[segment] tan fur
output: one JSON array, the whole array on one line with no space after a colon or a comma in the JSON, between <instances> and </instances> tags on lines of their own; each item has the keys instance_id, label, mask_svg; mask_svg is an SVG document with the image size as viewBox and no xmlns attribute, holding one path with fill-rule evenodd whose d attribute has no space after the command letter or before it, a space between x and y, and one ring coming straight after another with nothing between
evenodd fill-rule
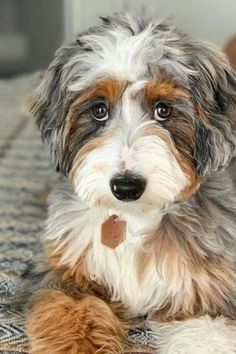
<instances>
[{"instance_id":1,"label":"tan fur","mask_svg":"<svg viewBox=\"0 0 236 354\"><path fill-rule=\"evenodd\" d=\"M111 129L101 137L94 138L94 139L90 141L81 148L75 157L73 161L73 164L71 170L69 174L69 178L72 182L73 180L76 172L78 168L90 152L101 147L105 144L106 140L110 139L115 133L116 127L113 127L113 129ZM99 165L100 169L105 167L100 167Z\"/></svg>"},{"instance_id":2,"label":"tan fur","mask_svg":"<svg viewBox=\"0 0 236 354\"><path fill-rule=\"evenodd\" d=\"M164 221L163 225L154 233L148 236L144 244L137 257L137 276L141 284L149 267L156 267L157 271L166 284L169 284L171 291L165 306L155 314L155 319L159 321L182 320L190 317L208 314L214 316L218 314L222 314L227 317L231 317L229 297L234 291L234 285L236 280L236 276L230 266L225 260L219 259L215 260L204 257L200 255L186 238L186 235L174 235L175 229L168 221ZM86 251L84 255L73 268L61 266L60 255L50 257L48 261L50 265L59 270L61 274L62 282L71 288L79 289L75 297L79 298L85 294L95 295L107 301L109 297L107 290L106 284L95 284L90 278L86 266ZM124 308L120 303L114 304L108 302L107 305L121 318L128 320Z\"/></svg>"},{"instance_id":3,"label":"tan fur","mask_svg":"<svg viewBox=\"0 0 236 354\"><path fill-rule=\"evenodd\" d=\"M204 178L203 177L198 175L195 168L194 163L192 156L181 154L181 158L182 157L179 161L179 163L182 169L188 176L190 180L190 186L188 186L182 190L178 198L181 200L186 200L190 198L192 194L194 194L198 188L201 182L203 182ZM212 127L210 122L206 114L202 111L200 107L198 107L197 110L197 114L199 118L199 120L203 123L206 128L211 129L212 129ZM195 137L190 134L186 134L191 140L191 145L195 141Z\"/></svg>"},{"instance_id":4,"label":"tan fur","mask_svg":"<svg viewBox=\"0 0 236 354\"><path fill-rule=\"evenodd\" d=\"M75 173L80 165L89 153L95 149L98 149L103 146L103 145L105 141L104 136L102 137L97 137L90 141L81 148L77 154L73 162L73 165L69 175L70 180L73 181Z\"/></svg>"},{"instance_id":5,"label":"tan fur","mask_svg":"<svg viewBox=\"0 0 236 354\"><path fill-rule=\"evenodd\" d=\"M104 98L113 103L114 104L118 101L122 94L127 84L126 82L122 82L115 79L115 78L111 78L102 81L90 88L81 95L72 103L71 108L74 108L81 105L83 103L91 100L95 98Z\"/></svg>"},{"instance_id":6,"label":"tan fur","mask_svg":"<svg viewBox=\"0 0 236 354\"><path fill-rule=\"evenodd\" d=\"M137 255L137 276L139 284L141 285L141 284L144 279L146 273L149 267L152 267L155 263L154 252L145 251L145 248L141 248L143 249L140 249Z\"/></svg>"},{"instance_id":7,"label":"tan fur","mask_svg":"<svg viewBox=\"0 0 236 354\"><path fill-rule=\"evenodd\" d=\"M45 249L45 256L46 262L50 268L52 268L57 271L60 275L61 281L66 284L73 284L76 294L76 288L78 288L80 293L83 293L87 291L91 285L91 280L89 279L89 275L87 271L86 261L86 257L89 249L86 250L83 255L78 261L74 267L70 267L63 264L62 260L63 254L63 249L59 251L51 245Z\"/></svg>"},{"instance_id":8,"label":"tan fur","mask_svg":"<svg viewBox=\"0 0 236 354\"><path fill-rule=\"evenodd\" d=\"M87 90L71 103L68 113L66 117L66 124L65 128L67 132L67 139L69 139L75 132L78 128L78 121L82 125L84 119L86 122L86 118L83 118L83 113L79 116L75 113L77 108L79 108L83 103L99 98L105 98L114 105L119 99L125 87L125 84L114 79L108 79L103 81L102 81L93 87Z\"/></svg>"},{"instance_id":9,"label":"tan fur","mask_svg":"<svg viewBox=\"0 0 236 354\"><path fill-rule=\"evenodd\" d=\"M63 250L55 252L55 248L51 246L45 250L45 256L47 264L54 270L57 275L58 280L64 290L76 299L80 299L85 296L91 295L96 296L108 302L109 296L108 290L106 285L100 282L99 284L91 280L87 269L86 258L89 251L89 248L88 248L73 267L67 265L63 265L62 259L63 255ZM119 304L115 304L114 314L123 313L123 307ZM110 308L113 309L113 304L107 303ZM116 305L119 309L118 313L116 311Z\"/></svg>"},{"instance_id":10,"label":"tan fur","mask_svg":"<svg viewBox=\"0 0 236 354\"><path fill-rule=\"evenodd\" d=\"M59 273L60 282L64 285L65 289L69 290L70 296L72 296L76 299L80 299L82 297L90 295L95 296L99 296L99 298L104 300L115 315L124 322L122 324L126 330L131 327L132 323L128 317L128 313L126 309L123 305L119 302L112 303L108 301L109 295L106 284L98 284L94 282L90 279L86 264L86 257L89 249L85 250L83 257L80 258L77 263L74 267L62 266L61 257L63 256L63 252L59 253L60 252L55 253L55 249L51 246L45 249L45 257L48 265L54 269Z\"/></svg>"},{"instance_id":11,"label":"tan fur","mask_svg":"<svg viewBox=\"0 0 236 354\"><path fill-rule=\"evenodd\" d=\"M201 182L203 181L203 177L199 176L196 172L196 171L195 167L190 159L182 155L182 158L178 160L179 163L181 168L185 173L188 177L190 182L190 185L184 188L181 192L178 197L178 200L186 200L190 198L192 194L196 192L199 187Z\"/></svg>"},{"instance_id":12,"label":"tan fur","mask_svg":"<svg viewBox=\"0 0 236 354\"><path fill-rule=\"evenodd\" d=\"M36 296L32 309L27 321L27 332L31 340L31 354L93 354L97 353L102 354L118 354L123 352L122 347L122 341L125 337L125 333L120 322L115 316L105 302L95 297L90 296L80 301L74 300L60 291L44 290Z\"/></svg>"},{"instance_id":13,"label":"tan fur","mask_svg":"<svg viewBox=\"0 0 236 354\"><path fill-rule=\"evenodd\" d=\"M212 129L212 125L209 120L208 116L206 114L202 109L201 107L197 107L197 114L199 119L203 124L206 128L211 129Z\"/></svg>"},{"instance_id":14,"label":"tan fur","mask_svg":"<svg viewBox=\"0 0 236 354\"><path fill-rule=\"evenodd\" d=\"M166 284L170 284L173 291L170 295L165 307L155 314L155 319L159 321L182 320L190 317L208 314L214 316L221 314L231 318L231 312L229 299L234 290L234 285L236 280L236 276L229 264L225 261L220 259L216 260L208 259L200 256L197 252L187 240L175 240L176 235L168 233L168 223L165 228L158 230L156 234L148 238L144 247L145 253L140 254L137 264L138 263L145 265L142 270L143 272L147 271L147 267L156 267L158 272Z\"/></svg>"},{"instance_id":15,"label":"tan fur","mask_svg":"<svg viewBox=\"0 0 236 354\"><path fill-rule=\"evenodd\" d=\"M148 126L143 129L143 135L146 136L157 136L161 138L166 144L171 153L174 155L178 162L180 160L180 156L181 156L174 144L170 135L169 132L161 127L157 126Z\"/></svg>"},{"instance_id":16,"label":"tan fur","mask_svg":"<svg viewBox=\"0 0 236 354\"><path fill-rule=\"evenodd\" d=\"M68 170L68 159L74 160L78 149L78 141L80 137L86 134L87 125L91 122L91 118L90 114L86 111L80 110L80 106L92 100L100 98L101 99L106 99L113 105L118 101L121 95L125 88L126 84L125 82L120 82L116 79L110 78L102 81L93 87L88 89L77 98L73 101L71 103L68 109L68 112L65 118L64 125L64 131L65 133L61 142L61 150L63 151L62 158L60 162L60 165L63 170ZM99 139L99 143L97 140L92 142L92 145L96 144L97 149L102 142L102 139ZM81 149L89 149L89 147L82 146L84 147ZM69 169L71 170L71 164ZM90 147L91 150L91 144Z\"/></svg>"},{"instance_id":17,"label":"tan fur","mask_svg":"<svg viewBox=\"0 0 236 354\"><path fill-rule=\"evenodd\" d=\"M194 130L190 125L184 124L185 122L182 122L185 126L186 132L183 137L181 141L181 146L174 146L175 144L171 140L171 136L162 132L160 127L159 130L158 135L167 143L168 147L173 154L177 160L181 168L189 178L190 185L185 188L181 192L177 199L182 200L187 199L194 193L195 193L202 179L201 177L197 175L195 167L193 162L192 149L193 143L195 139ZM145 96L148 102L154 102L159 99L164 98L174 100L181 98L189 99L189 95L187 91L177 84L172 80L167 77L162 76L159 80L151 82L146 86L145 91ZM181 122L182 118L177 116L174 120L174 124L181 124ZM203 122L204 120L205 125L209 126L209 122L206 116L201 115ZM149 132L150 136L154 132ZM187 139L187 141L183 141L183 139ZM168 123L172 125L172 122Z\"/></svg>"},{"instance_id":18,"label":"tan fur","mask_svg":"<svg viewBox=\"0 0 236 354\"><path fill-rule=\"evenodd\" d=\"M172 80L174 79L170 79L166 76L161 76L161 77L148 83L144 89L145 95L146 100L150 103L153 103L159 99L166 98L164 99L175 100L179 98L184 98L188 99L189 95L187 91L179 85Z\"/></svg>"},{"instance_id":19,"label":"tan fur","mask_svg":"<svg viewBox=\"0 0 236 354\"><path fill-rule=\"evenodd\" d=\"M149 136L154 135L159 136L163 140L164 140L168 147L170 151L175 157L179 164L181 168L185 173L189 177L190 185L184 188L179 195L177 199L182 200L188 199L191 195L195 193L199 186L201 181L204 179L196 173L195 167L193 163L193 159L189 156L184 154L181 150L179 152L171 138L170 134L166 130L161 127L157 126L149 126L144 129L143 133L145 136Z\"/></svg>"}]
</instances>

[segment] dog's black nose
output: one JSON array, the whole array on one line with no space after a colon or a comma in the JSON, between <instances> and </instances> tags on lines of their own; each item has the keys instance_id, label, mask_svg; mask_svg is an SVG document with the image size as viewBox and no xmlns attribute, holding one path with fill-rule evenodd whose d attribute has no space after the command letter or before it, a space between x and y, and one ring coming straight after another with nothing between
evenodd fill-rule
<instances>
[{"instance_id":1,"label":"dog's black nose","mask_svg":"<svg viewBox=\"0 0 236 354\"><path fill-rule=\"evenodd\" d=\"M110 184L113 195L119 200L128 201L134 201L140 198L144 191L146 186L146 182L142 177L133 175L118 175L111 179Z\"/></svg>"}]
</instances>

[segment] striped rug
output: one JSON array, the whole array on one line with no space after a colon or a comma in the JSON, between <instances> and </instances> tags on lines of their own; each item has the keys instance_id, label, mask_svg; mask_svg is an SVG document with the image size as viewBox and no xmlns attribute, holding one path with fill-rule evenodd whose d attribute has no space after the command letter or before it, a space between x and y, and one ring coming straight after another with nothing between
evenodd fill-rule
<instances>
[{"instance_id":1,"label":"striped rug","mask_svg":"<svg viewBox=\"0 0 236 354\"><path fill-rule=\"evenodd\" d=\"M16 281L40 251L39 236L42 232L43 224L46 215L45 196L55 178L54 174L49 166L47 150L42 145L37 129L35 129L34 122L22 112L23 98L34 82L34 77L23 77L9 80L0 80L0 353L27 353L28 345L23 326L24 320L22 314L18 313L9 306L10 297L16 292Z\"/></svg>"},{"instance_id":2,"label":"striped rug","mask_svg":"<svg viewBox=\"0 0 236 354\"><path fill-rule=\"evenodd\" d=\"M11 354L28 353L28 342L24 332L24 315L12 309L10 305L10 298L17 292L16 282L24 271L31 265L34 259L41 251L39 237L43 231L43 227L46 216L46 199L51 187L57 178L49 164L48 150L42 146L41 139L32 119L27 116L22 108L25 96L35 84L36 77L26 76L7 80L0 80L0 353ZM149 353L153 352L145 346L153 341L150 333L135 328L130 334L129 341L125 353Z\"/></svg>"}]
</instances>

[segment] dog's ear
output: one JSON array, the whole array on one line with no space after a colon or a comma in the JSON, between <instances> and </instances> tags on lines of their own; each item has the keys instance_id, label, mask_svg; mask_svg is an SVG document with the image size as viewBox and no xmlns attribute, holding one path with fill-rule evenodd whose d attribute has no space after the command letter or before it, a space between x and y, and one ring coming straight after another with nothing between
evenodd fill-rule
<instances>
[{"instance_id":1,"label":"dog's ear","mask_svg":"<svg viewBox=\"0 0 236 354\"><path fill-rule=\"evenodd\" d=\"M196 51L193 57L194 67L197 75L192 77L192 88L197 114L196 131L195 154L196 165L199 175L206 175L226 167L235 153L236 143L236 76L223 53L214 47L209 45L199 43L195 47Z\"/></svg>"},{"instance_id":2,"label":"dog's ear","mask_svg":"<svg viewBox=\"0 0 236 354\"><path fill-rule=\"evenodd\" d=\"M68 64L72 56L75 55L78 45L77 43L76 43L67 47L62 47L56 52L54 60L44 74L37 89L33 92L29 100L28 105L29 112L35 117L36 122L40 129L42 137L42 140L47 142L50 148L53 163L54 163L57 170L66 173L62 168L60 161L61 152L63 148L63 136L65 133L64 129L65 119L72 98L68 88L68 83L71 78L71 69Z\"/></svg>"}]
</instances>

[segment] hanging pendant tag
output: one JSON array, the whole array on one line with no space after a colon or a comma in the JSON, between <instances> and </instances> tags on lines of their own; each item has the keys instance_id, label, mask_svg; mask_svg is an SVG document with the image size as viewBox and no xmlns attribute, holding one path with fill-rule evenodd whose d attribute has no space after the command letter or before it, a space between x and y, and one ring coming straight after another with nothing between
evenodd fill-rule
<instances>
[{"instance_id":1,"label":"hanging pendant tag","mask_svg":"<svg viewBox=\"0 0 236 354\"><path fill-rule=\"evenodd\" d=\"M101 226L101 240L102 244L112 249L114 249L121 243L125 240L126 226L126 222L119 219L117 215L111 215Z\"/></svg>"}]
</instances>

